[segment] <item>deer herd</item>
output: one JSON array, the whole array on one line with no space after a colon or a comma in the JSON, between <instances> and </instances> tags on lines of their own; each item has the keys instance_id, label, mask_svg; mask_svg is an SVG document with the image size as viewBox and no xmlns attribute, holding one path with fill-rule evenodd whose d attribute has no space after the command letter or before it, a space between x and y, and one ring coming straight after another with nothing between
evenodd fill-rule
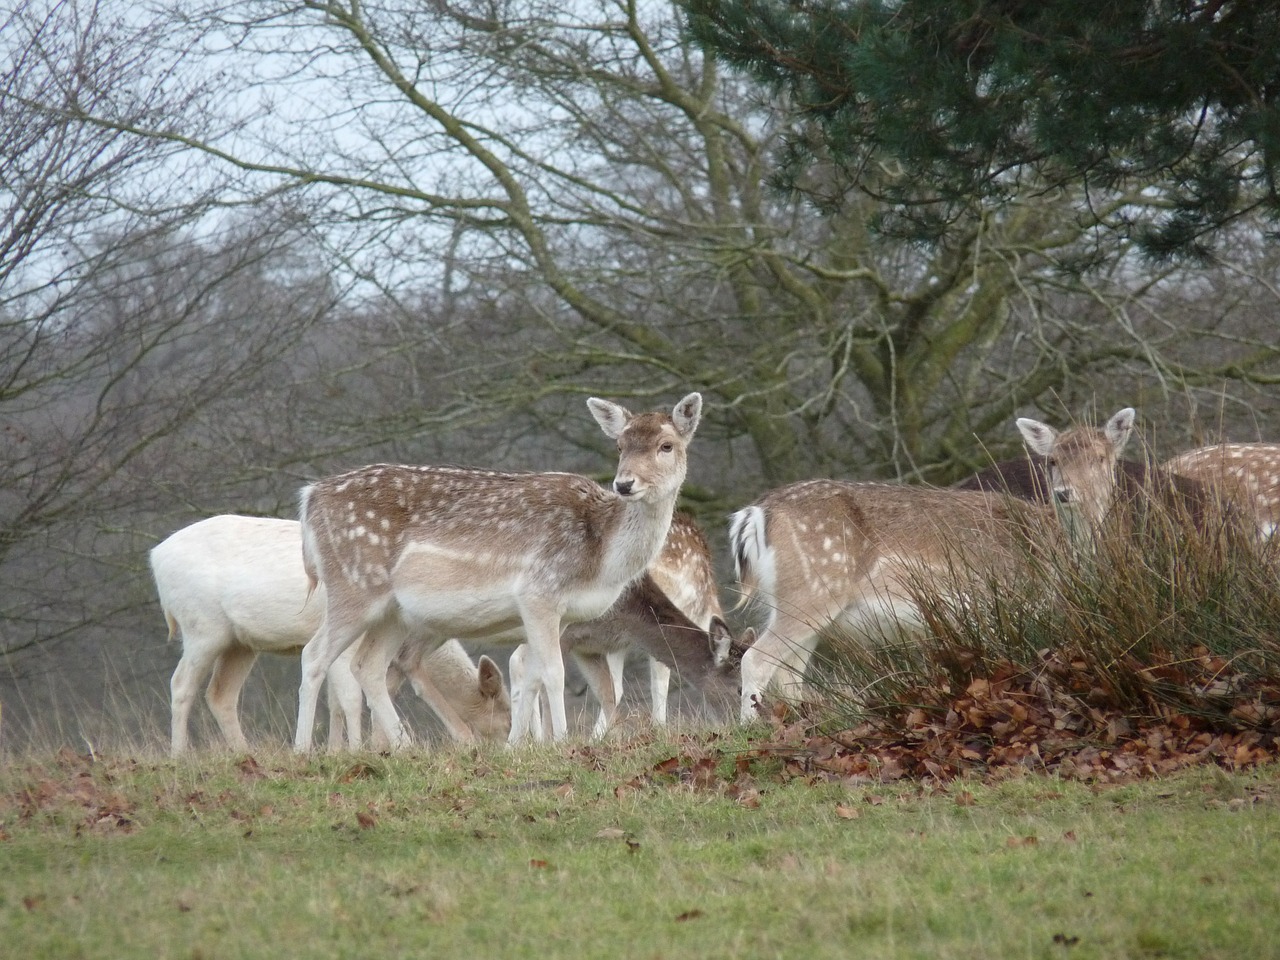
<instances>
[{"instance_id":1,"label":"deer herd","mask_svg":"<svg viewBox=\"0 0 1280 960\"><path fill-rule=\"evenodd\" d=\"M1057 530L1075 550L1153 502L1172 507L1200 529L1235 522L1263 544L1280 524L1280 444L1221 444L1188 451L1158 466L1121 459L1135 424L1134 409L1119 410L1102 428L1075 427L1060 432L1033 419L1016 420L1029 456L998 463L949 489L897 483L812 479L773 489L729 518L729 543L740 606L751 600L764 622L733 637L724 618L710 546L692 517L675 510L702 409L701 394L691 392L669 411L636 415L614 403L591 397L587 408L618 450L617 472L609 487L573 473L508 473L466 468L377 464L319 480L301 489L299 521L222 515L200 521L175 532L150 552L151 568L171 637L181 637L182 655L171 680L172 754L188 751L190 710L199 687L229 747L247 749L238 714L239 693L259 652L301 656L295 750L311 750L321 685L327 686L329 749L362 746L362 708L369 705L374 749L404 748L412 740L392 698L406 679L454 740L562 738L571 730L565 700L565 654L570 656L600 707L591 734L602 737L617 720L625 658L632 650L649 659L651 720L664 724L672 675L709 715L754 720L767 693L801 696L808 664L821 639L836 632L863 641L923 628L919 586L959 594L1020 575L1039 530ZM463 644L510 645L509 690L499 665L487 655L473 661Z\"/></svg>"}]
</instances>

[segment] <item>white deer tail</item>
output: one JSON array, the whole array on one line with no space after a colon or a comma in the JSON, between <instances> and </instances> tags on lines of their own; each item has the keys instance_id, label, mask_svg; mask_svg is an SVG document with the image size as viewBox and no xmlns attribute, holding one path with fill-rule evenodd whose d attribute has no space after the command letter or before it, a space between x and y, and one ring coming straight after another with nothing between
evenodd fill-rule
<instances>
[{"instance_id":1,"label":"white deer tail","mask_svg":"<svg viewBox=\"0 0 1280 960\"><path fill-rule=\"evenodd\" d=\"M299 495L299 516L302 534L302 554L304 569L308 579L307 597L309 600L319 582L317 551L315 540L314 518L309 516L309 500L313 487L309 485L302 488Z\"/></svg>"},{"instance_id":2,"label":"white deer tail","mask_svg":"<svg viewBox=\"0 0 1280 960\"><path fill-rule=\"evenodd\" d=\"M762 587L772 593L774 574L774 557L772 548L768 545L765 512L761 507L752 505L732 514L730 522L729 539L740 598L734 609L744 606Z\"/></svg>"}]
</instances>

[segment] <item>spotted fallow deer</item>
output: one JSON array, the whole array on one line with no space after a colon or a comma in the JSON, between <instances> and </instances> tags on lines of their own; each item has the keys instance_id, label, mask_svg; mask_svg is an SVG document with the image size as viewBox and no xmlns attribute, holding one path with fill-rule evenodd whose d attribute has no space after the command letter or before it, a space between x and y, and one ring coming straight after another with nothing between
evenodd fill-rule
<instances>
[{"instance_id":1,"label":"spotted fallow deer","mask_svg":"<svg viewBox=\"0 0 1280 960\"><path fill-rule=\"evenodd\" d=\"M798 696L807 664L822 634L835 629L868 640L921 625L914 597L923 583L944 592L970 581L979 590L988 579L1020 570L1032 546L1025 538L1029 524L1047 534L1052 513L1034 504L1019 506L997 482L1005 475L995 474L973 491L884 484L816 481L781 488L734 515L729 533L742 594L761 598L770 610L760 637L742 659L742 720L754 717L754 702L777 673L781 687ZM1028 499L1054 502L1067 530L1076 537L1101 528L1116 498L1119 455L1131 435L1135 411L1127 407L1113 416L1101 430L1083 427L1061 432L1031 419L1016 421L1030 450L1042 459L1039 471L1010 468L1006 478L1025 478L1034 486Z\"/></svg>"},{"instance_id":2,"label":"spotted fallow deer","mask_svg":"<svg viewBox=\"0 0 1280 960\"><path fill-rule=\"evenodd\" d=\"M1146 461L1119 459L1136 417L1130 407L1116 413L1102 429L1078 425L1061 431L1027 417L1016 421L1027 447L1027 456L998 462L954 485L952 489L983 490L1054 505L1079 544L1102 531L1131 533L1138 530L1154 509L1185 532L1210 537L1235 534L1239 518L1228 504L1226 510L1207 484Z\"/></svg>"},{"instance_id":3,"label":"spotted fallow deer","mask_svg":"<svg viewBox=\"0 0 1280 960\"><path fill-rule=\"evenodd\" d=\"M697 688L710 704L720 701L735 669L729 662L734 642L725 623L709 545L693 517L677 511L663 547L644 577L631 586L601 618L569 626L562 632L561 647L578 666L601 708L591 735L602 737L614 723L621 698L624 662L630 649L649 654L651 716L655 724L666 724L669 683L673 667L683 681ZM516 678L523 675L526 648L523 644L513 652L510 663L513 690L519 687ZM751 637L744 636L737 649L751 642Z\"/></svg>"},{"instance_id":4,"label":"spotted fallow deer","mask_svg":"<svg viewBox=\"0 0 1280 960\"><path fill-rule=\"evenodd\" d=\"M536 691L546 689L554 737L565 737L564 668L560 644L561 625L597 618L610 608L626 586L642 574L663 546L687 467L686 451L701 417L701 395L692 392L667 413L634 415L615 403L591 397L587 405L606 435L616 440L620 457L613 485L606 489L587 477L564 473L504 473L452 467L375 465L316 482L302 490L303 554L308 573L327 588L326 614L321 628L304 649L295 749L310 749L319 686L332 662L364 633L353 669L378 724L389 733L392 748L403 746L408 739L386 689L386 667L408 634L425 637L427 646L451 637L529 642L530 658L509 739L513 744L529 733Z\"/></svg>"},{"instance_id":5,"label":"spotted fallow deer","mask_svg":"<svg viewBox=\"0 0 1280 960\"><path fill-rule=\"evenodd\" d=\"M942 593L986 589L992 579L1014 575L1026 563L1026 523L1053 518L1047 507L993 494L898 484L812 480L777 488L731 517L730 544L742 597L761 601L768 611L766 622L753 646L746 650L741 665L741 720L748 722L756 716L756 704L776 674L784 696L799 697L807 664L822 635L837 633L867 644L924 625L915 598L924 584Z\"/></svg>"},{"instance_id":6,"label":"spotted fallow deer","mask_svg":"<svg viewBox=\"0 0 1280 960\"><path fill-rule=\"evenodd\" d=\"M1267 542L1280 524L1280 443L1223 443L1187 451L1165 462L1162 466L1168 471L1204 483L1230 506L1234 507L1254 527L1258 542Z\"/></svg>"},{"instance_id":7,"label":"spotted fallow deer","mask_svg":"<svg viewBox=\"0 0 1280 960\"><path fill-rule=\"evenodd\" d=\"M1117 470L1121 454L1131 435L1136 416L1134 408L1123 408L1111 417L1101 430L1086 426L1076 426L1060 432L1048 425L1030 418L1017 418L1016 424L1029 451L1042 459L1051 499L1062 508L1060 515L1073 537L1087 536L1102 529L1118 498Z\"/></svg>"},{"instance_id":8,"label":"spotted fallow deer","mask_svg":"<svg viewBox=\"0 0 1280 960\"><path fill-rule=\"evenodd\" d=\"M325 602L322 590L311 596L303 564L301 525L295 520L224 515L207 518L178 530L152 549L149 562L171 639L181 637L182 654L171 681L171 751L175 757L189 749L189 714L204 678L211 677L204 697L231 749L248 750L238 711L239 694L259 652L297 656L320 625ZM393 670L396 687L405 676L442 721L449 736L462 741L509 736L511 707L499 667L485 656L476 664L455 640L421 658L401 650ZM330 749L342 749L345 733L352 747L360 746L362 697L350 667L352 649L329 670Z\"/></svg>"}]
</instances>

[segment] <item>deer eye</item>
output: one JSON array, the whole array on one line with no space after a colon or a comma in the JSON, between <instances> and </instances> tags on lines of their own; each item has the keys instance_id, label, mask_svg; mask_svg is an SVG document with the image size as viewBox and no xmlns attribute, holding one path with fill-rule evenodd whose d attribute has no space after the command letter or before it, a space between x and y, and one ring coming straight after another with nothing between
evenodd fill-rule
<instances>
[{"instance_id":1,"label":"deer eye","mask_svg":"<svg viewBox=\"0 0 1280 960\"><path fill-rule=\"evenodd\" d=\"M671 452L674 448L673 442L668 441L661 444L659 448L661 452Z\"/></svg>"}]
</instances>

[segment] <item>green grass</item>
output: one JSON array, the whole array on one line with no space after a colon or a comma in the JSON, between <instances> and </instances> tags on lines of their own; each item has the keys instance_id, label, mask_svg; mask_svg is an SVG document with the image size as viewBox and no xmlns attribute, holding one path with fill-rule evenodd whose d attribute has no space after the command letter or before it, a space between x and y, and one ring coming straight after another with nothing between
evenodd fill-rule
<instances>
[{"instance_id":1,"label":"green grass","mask_svg":"<svg viewBox=\"0 0 1280 960\"><path fill-rule=\"evenodd\" d=\"M724 776L691 783L653 772L656 763L697 746L644 741L590 746L307 759L258 754L258 766L216 754L185 762L100 756L94 763L63 755L10 759L0 774L0 939L8 956L168 958L438 956L622 957L1265 958L1280 952L1280 769L1229 775L1209 767L1166 780L1102 788L1030 776L994 785L960 782L936 794L909 782L871 786L777 780L766 762L731 791ZM732 769L735 741L719 741L721 774Z\"/></svg>"}]
</instances>

